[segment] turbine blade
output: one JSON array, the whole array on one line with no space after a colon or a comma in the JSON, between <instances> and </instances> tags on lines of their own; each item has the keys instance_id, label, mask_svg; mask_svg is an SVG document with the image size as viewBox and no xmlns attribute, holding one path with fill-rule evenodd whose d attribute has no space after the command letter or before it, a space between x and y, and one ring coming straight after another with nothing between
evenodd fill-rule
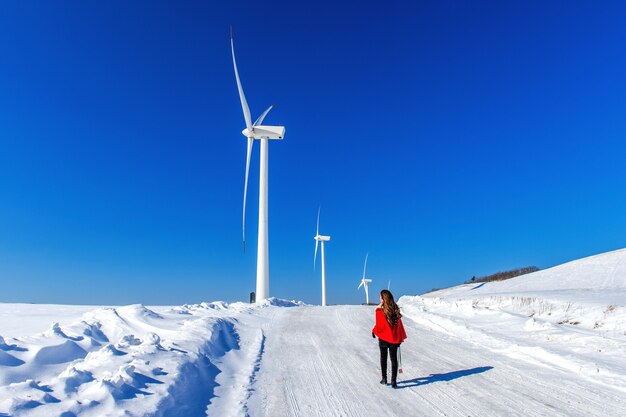
<instances>
[{"instance_id":1,"label":"turbine blade","mask_svg":"<svg viewBox=\"0 0 626 417\"><path fill-rule=\"evenodd\" d=\"M316 232L316 236L319 235L319 223L320 217L321 205L318 209L317 223Z\"/></svg>"},{"instance_id":2,"label":"turbine blade","mask_svg":"<svg viewBox=\"0 0 626 417\"><path fill-rule=\"evenodd\" d=\"M245 177L244 188L243 205L242 224L242 235L244 252L245 254L245 224L246 206L247 190L249 174L250 163L252 150L254 139L252 138L248 138L247 150L246 165Z\"/></svg>"},{"instance_id":3,"label":"turbine blade","mask_svg":"<svg viewBox=\"0 0 626 417\"><path fill-rule=\"evenodd\" d=\"M254 123L253 126L261 125L262 124L264 119L269 112L274 106L274 104L272 104L262 113Z\"/></svg>"},{"instance_id":4,"label":"turbine blade","mask_svg":"<svg viewBox=\"0 0 626 417\"><path fill-rule=\"evenodd\" d=\"M366 253L366 256L364 266L363 277L361 278L365 279L366 272L366 268L368 256L368 253Z\"/></svg>"},{"instance_id":5,"label":"turbine blade","mask_svg":"<svg viewBox=\"0 0 626 417\"><path fill-rule=\"evenodd\" d=\"M240 79L236 63L234 48L234 44L231 30L231 49L234 69L241 103L245 121L247 129L251 131L253 127L252 125L250 112L245 96Z\"/></svg>"},{"instance_id":6,"label":"turbine blade","mask_svg":"<svg viewBox=\"0 0 626 417\"><path fill-rule=\"evenodd\" d=\"M316 268L316 256L317 256L319 240L316 240L315 248L314 263L314 271Z\"/></svg>"},{"instance_id":7,"label":"turbine blade","mask_svg":"<svg viewBox=\"0 0 626 417\"><path fill-rule=\"evenodd\" d=\"M361 288L361 286L365 285L364 284L363 279L360 284L357 289L357 290Z\"/></svg>"}]
</instances>

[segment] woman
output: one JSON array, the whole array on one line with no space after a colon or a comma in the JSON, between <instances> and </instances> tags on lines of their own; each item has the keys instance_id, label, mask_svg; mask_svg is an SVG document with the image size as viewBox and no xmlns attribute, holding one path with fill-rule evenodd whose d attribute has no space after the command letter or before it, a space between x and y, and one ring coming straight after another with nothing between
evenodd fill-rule
<instances>
[{"instance_id":1,"label":"woman","mask_svg":"<svg viewBox=\"0 0 626 417\"><path fill-rule=\"evenodd\" d=\"M393 296L389 290L382 290L380 294L380 299L381 303L376 309L376 323L372 331L372 337L379 337L380 359L382 375L381 384L387 384L387 352L389 351L392 366L391 379L391 386L397 389L397 379L398 365L397 354L399 346L406 338L406 333L402 323L400 310L394 300Z\"/></svg>"}]
</instances>

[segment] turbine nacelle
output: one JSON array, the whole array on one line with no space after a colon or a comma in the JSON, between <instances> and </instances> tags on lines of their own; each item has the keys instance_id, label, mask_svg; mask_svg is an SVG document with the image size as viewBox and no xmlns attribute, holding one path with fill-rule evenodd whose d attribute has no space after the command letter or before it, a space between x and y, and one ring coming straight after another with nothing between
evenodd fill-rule
<instances>
[{"instance_id":1,"label":"turbine nacelle","mask_svg":"<svg viewBox=\"0 0 626 417\"><path fill-rule=\"evenodd\" d=\"M252 130L245 128L242 132L243 135L248 138L261 139L278 139L280 140L284 138L285 130L285 126L276 126L256 125L252 127Z\"/></svg>"},{"instance_id":2,"label":"turbine nacelle","mask_svg":"<svg viewBox=\"0 0 626 417\"><path fill-rule=\"evenodd\" d=\"M325 236L317 235L313 238L317 241L330 241L331 237L329 236Z\"/></svg>"},{"instance_id":3,"label":"turbine nacelle","mask_svg":"<svg viewBox=\"0 0 626 417\"><path fill-rule=\"evenodd\" d=\"M374 280L370 279L362 279L360 284L358 288L359 289L363 286L368 287L369 283L370 283Z\"/></svg>"}]
</instances>

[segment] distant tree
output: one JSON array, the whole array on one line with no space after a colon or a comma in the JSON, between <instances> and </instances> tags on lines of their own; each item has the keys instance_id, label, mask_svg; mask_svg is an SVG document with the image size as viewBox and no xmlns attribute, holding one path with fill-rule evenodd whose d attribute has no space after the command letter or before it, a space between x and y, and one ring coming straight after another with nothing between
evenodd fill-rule
<instances>
[{"instance_id":1,"label":"distant tree","mask_svg":"<svg viewBox=\"0 0 626 417\"><path fill-rule=\"evenodd\" d=\"M476 278L477 277L473 276L472 275L471 282L475 282Z\"/></svg>"}]
</instances>

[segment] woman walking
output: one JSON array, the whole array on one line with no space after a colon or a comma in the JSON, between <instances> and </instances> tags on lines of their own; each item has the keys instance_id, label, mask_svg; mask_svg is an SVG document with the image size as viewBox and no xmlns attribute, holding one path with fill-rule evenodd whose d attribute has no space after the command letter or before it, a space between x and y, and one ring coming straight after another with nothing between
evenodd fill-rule
<instances>
[{"instance_id":1,"label":"woman walking","mask_svg":"<svg viewBox=\"0 0 626 417\"><path fill-rule=\"evenodd\" d=\"M397 382L398 362L397 355L399 346L407 337L404 327L402 323L400 310L394 300L393 296L389 290L382 290L380 294L380 299L381 303L376 309L376 323L372 331L372 337L378 337L379 341L381 370L382 374L381 384L387 384L387 359L388 351L391 361L392 368L391 375L391 386L397 389Z\"/></svg>"}]
</instances>

